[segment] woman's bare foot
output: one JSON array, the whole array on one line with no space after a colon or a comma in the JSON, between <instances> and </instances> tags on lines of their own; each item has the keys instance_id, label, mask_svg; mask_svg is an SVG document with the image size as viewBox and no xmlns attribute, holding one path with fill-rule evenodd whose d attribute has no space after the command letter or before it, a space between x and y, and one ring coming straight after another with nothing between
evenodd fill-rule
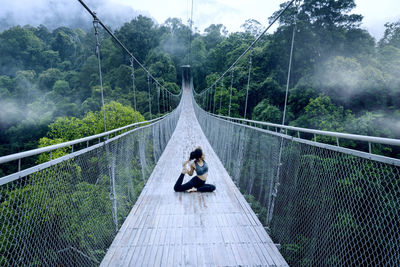
<instances>
[{"instance_id":1,"label":"woman's bare foot","mask_svg":"<svg viewBox=\"0 0 400 267\"><path fill-rule=\"evenodd\" d=\"M181 173L186 174L188 173L188 171L186 167L187 166L183 166Z\"/></svg>"},{"instance_id":2,"label":"woman's bare foot","mask_svg":"<svg viewBox=\"0 0 400 267\"><path fill-rule=\"evenodd\" d=\"M188 161L184 161L182 165L183 166L182 171L182 173L187 174L188 173L187 164L186 166L187 162Z\"/></svg>"},{"instance_id":3,"label":"woman's bare foot","mask_svg":"<svg viewBox=\"0 0 400 267\"><path fill-rule=\"evenodd\" d=\"M193 192L197 192L197 188L194 187L188 190L186 191L189 193Z\"/></svg>"},{"instance_id":4,"label":"woman's bare foot","mask_svg":"<svg viewBox=\"0 0 400 267\"><path fill-rule=\"evenodd\" d=\"M185 160L182 164L183 167L185 167L189 161L188 159L186 162Z\"/></svg>"}]
</instances>

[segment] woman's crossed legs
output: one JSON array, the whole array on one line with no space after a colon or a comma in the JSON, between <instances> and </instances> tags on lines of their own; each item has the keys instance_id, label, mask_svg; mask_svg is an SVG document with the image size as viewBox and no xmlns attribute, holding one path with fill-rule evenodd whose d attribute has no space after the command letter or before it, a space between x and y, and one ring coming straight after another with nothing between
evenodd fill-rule
<instances>
[{"instance_id":1,"label":"woman's crossed legs","mask_svg":"<svg viewBox=\"0 0 400 267\"><path fill-rule=\"evenodd\" d=\"M215 186L211 184L207 184L202 180L196 176L191 179L191 180L184 184L182 184L185 173L181 173L173 189L177 192L182 192L188 190L192 188L197 188L198 193L199 192L213 192L216 188Z\"/></svg>"}]
</instances>

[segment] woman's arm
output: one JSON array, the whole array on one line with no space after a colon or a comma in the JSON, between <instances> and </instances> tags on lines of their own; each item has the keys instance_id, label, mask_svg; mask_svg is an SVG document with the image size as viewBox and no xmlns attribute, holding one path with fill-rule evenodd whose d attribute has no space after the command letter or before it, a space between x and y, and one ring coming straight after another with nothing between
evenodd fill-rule
<instances>
[{"instance_id":1,"label":"woman's arm","mask_svg":"<svg viewBox=\"0 0 400 267\"><path fill-rule=\"evenodd\" d=\"M195 168L195 167L194 163L191 163L190 165L190 169L187 174L190 176L192 176L194 172Z\"/></svg>"}]
</instances>

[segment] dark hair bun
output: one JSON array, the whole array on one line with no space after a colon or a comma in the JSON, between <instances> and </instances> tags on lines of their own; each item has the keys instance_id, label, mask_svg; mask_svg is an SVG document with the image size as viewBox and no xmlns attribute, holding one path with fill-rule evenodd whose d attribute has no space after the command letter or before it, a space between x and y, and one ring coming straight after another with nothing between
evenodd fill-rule
<instances>
[{"instance_id":1,"label":"dark hair bun","mask_svg":"<svg viewBox=\"0 0 400 267\"><path fill-rule=\"evenodd\" d=\"M195 159L199 159L201 157L203 153L201 149L198 148L196 149L190 153L190 158L188 159L192 160Z\"/></svg>"}]
</instances>

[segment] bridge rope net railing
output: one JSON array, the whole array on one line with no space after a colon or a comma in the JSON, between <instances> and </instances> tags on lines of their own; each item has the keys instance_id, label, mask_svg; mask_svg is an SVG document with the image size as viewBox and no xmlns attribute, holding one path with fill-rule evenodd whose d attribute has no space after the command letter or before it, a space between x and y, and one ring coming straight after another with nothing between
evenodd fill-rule
<instances>
[{"instance_id":1,"label":"bridge rope net railing","mask_svg":"<svg viewBox=\"0 0 400 267\"><path fill-rule=\"evenodd\" d=\"M133 206L146 180L150 175L174 130L179 119L180 105L172 113L150 124L129 131L100 143L24 171L19 176L12 179L0 178L0 265L5 266L39 265L54 266L98 266L120 227Z\"/></svg>"},{"instance_id":2,"label":"bridge rope net railing","mask_svg":"<svg viewBox=\"0 0 400 267\"><path fill-rule=\"evenodd\" d=\"M249 202L275 243L280 244L280 251L289 265L298 266L358 266L362 265L385 266L400 266L400 160L290 136L280 129L273 131L235 122L240 119L222 117L203 111L194 100L195 106L195 113L202 128L210 143L234 181ZM391 139L395 143L400 141Z\"/></svg>"},{"instance_id":3,"label":"bridge rope net railing","mask_svg":"<svg viewBox=\"0 0 400 267\"><path fill-rule=\"evenodd\" d=\"M161 84L133 55L83 2L79 1L93 17L96 39L96 54L98 58L100 84L102 88L102 74L100 56L100 41L98 34L98 24L105 30L128 57L132 73L132 87L135 92L135 64L147 74L147 88L141 88L148 92L150 120L141 122L134 118L136 123L112 130L106 129L106 114L103 113L105 133L99 134L51 146L1 157L0 164L18 164L18 171L0 178L0 266L29 266L34 265L57 266L98 266L116 234L135 202L176 127L181 108L180 101L183 89L178 95L170 91ZM46 155L47 161L34 166L23 164L26 158L34 158L40 155ZM60 149L69 153L58 158ZM134 96L134 106L136 115L136 96ZM104 111L104 98L102 93L103 112ZM154 94L154 85L158 91Z\"/></svg>"}]
</instances>

